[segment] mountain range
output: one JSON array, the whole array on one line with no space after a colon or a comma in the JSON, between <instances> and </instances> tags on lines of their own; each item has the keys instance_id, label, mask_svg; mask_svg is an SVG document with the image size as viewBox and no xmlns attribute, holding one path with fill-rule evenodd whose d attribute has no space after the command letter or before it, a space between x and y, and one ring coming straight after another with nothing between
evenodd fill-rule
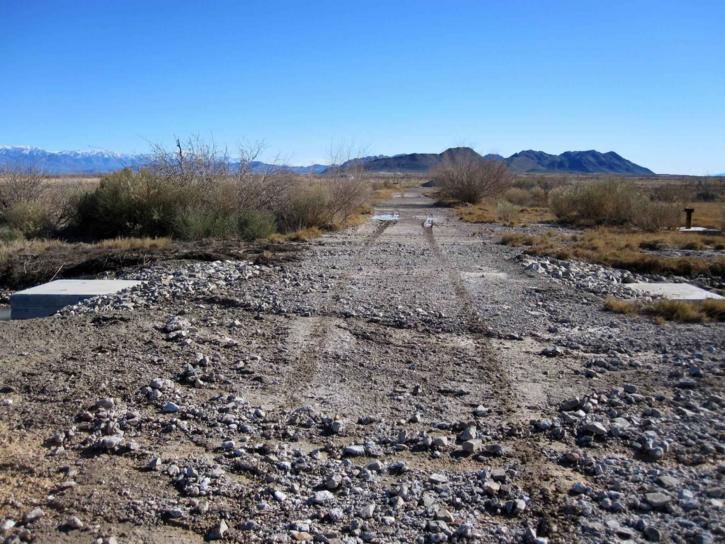
<instances>
[{"instance_id":1,"label":"mountain range","mask_svg":"<svg viewBox=\"0 0 725 544\"><path fill-rule=\"evenodd\" d=\"M588 174L651 175L655 173L626 159L612 151L603 153L594 150L582 151L568 151L556 156L540 151L527 150L516 153L506 158L496 154L480 155L468 147L449 148L441 154L416 153L358 159L344 163L341 168L351 168L358 165L362 162L365 170L376 172L425 172L439 164L447 157L459 155L474 156L490 160L499 160L505 162L512 171L520 173L539 173L552 172Z\"/></svg>"},{"instance_id":2,"label":"mountain range","mask_svg":"<svg viewBox=\"0 0 725 544\"><path fill-rule=\"evenodd\" d=\"M35 169L50 175L91 175L108 173L125 168L139 169L149 164L152 157L146 154L126 154L100 150L84 151L70 151L52 152L37 148L24 146L5 146L0 148L0 169L5 168ZM320 173L327 169L327 165L316 164L305 166L274 165L253 160L250 164L253 171L265 171L271 169L282 169L301 174ZM239 162L232 161L229 166L233 168L239 166Z\"/></svg>"},{"instance_id":3,"label":"mountain range","mask_svg":"<svg viewBox=\"0 0 725 544\"><path fill-rule=\"evenodd\" d=\"M538 173L553 172L587 174L652 175L652 171L625 159L613 151L602 153L594 150L582 151L568 151L556 156L541 151L525 150L506 157L493 154L482 156L469 147L449 148L441 153L413 153L390 156L381 155L354 159L339 165L343 170L361 166L369 172L394 172L425 173L448 157L464 155L504 161L512 171L519 173L533 172ZM106 151L72 151L52 152L32 147L0 147L0 168L34 168L53 175L88 174L102 174L128 167L137 169L150 163L151 156L143 154L125 154ZM316 163L308 166L273 165L259 161L253 161L252 170L282 169L302 174L320 174L330 167Z\"/></svg>"}]
</instances>

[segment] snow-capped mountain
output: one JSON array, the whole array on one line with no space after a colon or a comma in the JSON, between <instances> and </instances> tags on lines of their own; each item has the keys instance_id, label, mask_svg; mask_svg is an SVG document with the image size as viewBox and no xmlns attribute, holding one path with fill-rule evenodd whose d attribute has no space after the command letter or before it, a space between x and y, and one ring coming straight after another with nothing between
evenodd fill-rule
<instances>
[{"instance_id":1,"label":"snow-capped mountain","mask_svg":"<svg viewBox=\"0 0 725 544\"><path fill-rule=\"evenodd\" d=\"M152 158L148 155L140 154L124 154L104 150L70 151L52 152L30 146L0 146L0 169L6 168L33 169L51 175L86 174L104 174L126 168L138 169L148 164ZM273 165L258 161L254 161L251 168L256 171L263 171L271 169L282 169L301 174L319 173L325 170L328 166L317 164L302 166ZM231 169L238 167L239 163L232 161L230 165Z\"/></svg>"},{"instance_id":2,"label":"snow-capped mountain","mask_svg":"<svg viewBox=\"0 0 725 544\"><path fill-rule=\"evenodd\" d=\"M52 152L30 146L0 146L0 168L8 168L35 169L50 174L95 174L112 172L126 167L138 168L148 163L149 159L148 155L141 155L123 154L104 150L68 151Z\"/></svg>"}]
</instances>

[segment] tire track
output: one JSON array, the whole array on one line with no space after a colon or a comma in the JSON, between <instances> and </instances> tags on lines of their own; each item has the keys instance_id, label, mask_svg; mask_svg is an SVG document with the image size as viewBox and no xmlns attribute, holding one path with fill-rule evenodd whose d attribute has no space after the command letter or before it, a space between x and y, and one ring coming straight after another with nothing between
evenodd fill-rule
<instances>
[{"instance_id":1,"label":"tire track","mask_svg":"<svg viewBox=\"0 0 725 544\"><path fill-rule=\"evenodd\" d=\"M351 276L357 269L362 261L367 255L370 249L390 225L396 223L392 221L383 221L378 224L373 232L366 237L354 257L350 265L337 280L326 299L318 309L318 315L314 317L299 357L287 374L284 387L286 398L286 407L291 408L299 406L303 399L304 394L317 371L318 364L328 336L330 331L330 324L333 317L333 310L347 286Z\"/></svg>"},{"instance_id":2,"label":"tire track","mask_svg":"<svg viewBox=\"0 0 725 544\"><path fill-rule=\"evenodd\" d=\"M466 326L475 343L481 363L498 401L509 414L515 409L513 405L512 386L504 369L498 365L494 356L487 338L489 334L489 330L477 310L469 292L459 272L450 262L438 244L433 232L433 228L423 228L425 237L432 251L447 274L448 279L461 306L461 315Z\"/></svg>"},{"instance_id":3,"label":"tire track","mask_svg":"<svg viewBox=\"0 0 725 544\"><path fill-rule=\"evenodd\" d=\"M506 370L498 361L487 338L489 330L478 312L460 273L450 261L440 247L433 233L433 228L423 228L425 237L437 259L445 269L456 296L461 305L461 315L474 340L479 353L479 360L493 387L494 396L507 415L501 423L511 431L511 438L506 440L506 444L513 449L512 456L517 457L521 465L519 482L535 503L535 514L554 518L558 517L564 493L560 492L552 493L552 487L559 487L559 482L564 479L561 469L547 458L543 450L545 445L538 436L521 429L524 423L528 429L528 422L523 421L514 387ZM569 529L567 521L560 519L562 529Z\"/></svg>"}]
</instances>

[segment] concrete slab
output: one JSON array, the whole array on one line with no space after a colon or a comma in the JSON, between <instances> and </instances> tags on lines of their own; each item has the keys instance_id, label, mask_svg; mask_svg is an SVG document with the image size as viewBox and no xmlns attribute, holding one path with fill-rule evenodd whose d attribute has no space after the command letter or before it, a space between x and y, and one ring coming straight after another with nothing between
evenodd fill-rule
<instances>
[{"instance_id":1,"label":"concrete slab","mask_svg":"<svg viewBox=\"0 0 725 544\"><path fill-rule=\"evenodd\" d=\"M716 299L721 299L725 298L719 295L690 284L684 283L632 283L625 286L640 294L652 296L660 296L671 299L680 300L693 300Z\"/></svg>"},{"instance_id":2,"label":"concrete slab","mask_svg":"<svg viewBox=\"0 0 725 544\"><path fill-rule=\"evenodd\" d=\"M125 280L57 280L12 294L10 299L12 319L25 319L50 316L64 307L75 304L83 300L103 295L109 295L139 285L141 281Z\"/></svg>"},{"instance_id":3,"label":"concrete slab","mask_svg":"<svg viewBox=\"0 0 725 544\"><path fill-rule=\"evenodd\" d=\"M721 231L717 229L701 227L693 227L689 228L681 227L677 229L681 232L689 233L712 234L720 234Z\"/></svg>"}]
</instances>

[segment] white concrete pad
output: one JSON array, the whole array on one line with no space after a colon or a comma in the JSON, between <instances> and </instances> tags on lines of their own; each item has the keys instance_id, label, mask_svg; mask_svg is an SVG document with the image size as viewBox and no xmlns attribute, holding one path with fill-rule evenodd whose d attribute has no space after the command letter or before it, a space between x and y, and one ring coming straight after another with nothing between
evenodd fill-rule
<instances>
[{"instance_id":1,"label":"white concrete pad","mask_svg":"<svg viewBox=\"0 0 725 544\"><path fill-rule=\"evenodd\" d=\"M721 232L717 229L702 227L694 227L688 228L684 227L680 227L678 230L682 232L698 233L703 234L718 234Z\"/></svg>"},{"instance_id":2,"label":"white concrete pad","mask_svg":"<svg viewBox=\"0 0 725 544\"><path fill-rule=\"evenodd\" d=\"M83 300L97 296L113 294L140 284L140 281L126 280L57 280L15 293L10 298L12 319L24 319L49 316L66 306L75 304Z\"/></svg>"},{"instance_id":3,"label":"white concrete pad","mask_svg":"<svg viewBox=\"0 0 725 544\"><path fill-rule=\"evenodd\" d=\"M639 294L654 296L660 296L671 299L680 300L693 300L716 299L721 299L725 298L719 295L690 284L684 283L633 283L626 286Z\"/></svg>"}]
</instances>

